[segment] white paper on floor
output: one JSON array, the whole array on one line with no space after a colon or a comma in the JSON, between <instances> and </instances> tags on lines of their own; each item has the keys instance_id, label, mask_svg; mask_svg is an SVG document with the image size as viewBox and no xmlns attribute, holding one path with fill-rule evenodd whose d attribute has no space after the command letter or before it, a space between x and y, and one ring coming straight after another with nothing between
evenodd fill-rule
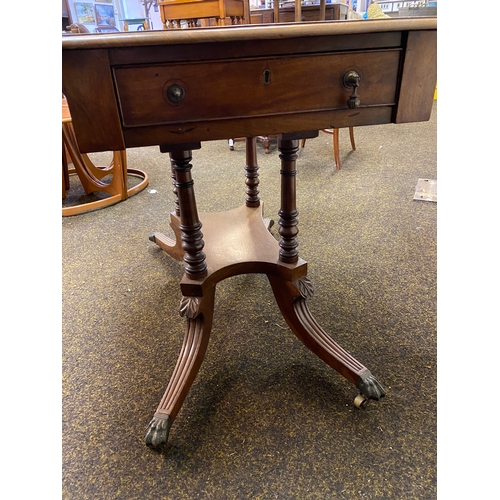
<instances>
[{"instance_id":1,"label":"white paper on floor","mask_svg":"<svg viewBox=\"0 0 500 500\"><path fill-rule=\"evenodd\" d=\"M437 202L437 180L429 179L418 179L413 199L421 201L428 201Z\"/></svg>"}]
</instances>

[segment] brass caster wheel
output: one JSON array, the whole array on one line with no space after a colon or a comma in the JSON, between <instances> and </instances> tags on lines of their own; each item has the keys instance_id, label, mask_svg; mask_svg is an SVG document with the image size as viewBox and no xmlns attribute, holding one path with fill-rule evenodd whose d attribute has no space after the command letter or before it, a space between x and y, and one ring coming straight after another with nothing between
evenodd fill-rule
<instances>
[{"instance_id":1,"label":"brass caster wheel","mask_svg":"<svg viewBox=\"0 0 500 500\"><path fill-rule=\"evenodd\" d=\"M369 402L369 398L368 400L364 395L360 394L354 399L354 405L359 408L366 408Z\"/></svg>"}]
</instances>

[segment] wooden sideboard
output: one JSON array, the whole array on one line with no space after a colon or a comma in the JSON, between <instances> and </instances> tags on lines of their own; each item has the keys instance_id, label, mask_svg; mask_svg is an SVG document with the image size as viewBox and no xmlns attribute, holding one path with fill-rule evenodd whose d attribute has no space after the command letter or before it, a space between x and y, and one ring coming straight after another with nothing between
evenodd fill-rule
<instances>
[{"instance_id":1,"label":"wooden sideboard","mask_svg":"<svg viewBox=\"0 0 500 500\"><path fill-rule=\"evenodd\" d=\"M249 9L248 2L241 0L164 0L158 2L161 17L164 29L180 27L180 21L184 19L189 27L195 27L199 19L201 27L241 24L248 24L245 18L249 16L245 11ZM273 8L262 8L250 10L250 24L272 24L276 22L296 22L295 15L296 8L289 3L279 9L279 20L275 20L275 12ZM348 7L345 3L336 2L325 4L325 20L347 20ZM320 3L316 5L302 5L300 18L302 22L320 21Z\"/></svg>"},{"instance_id":2,"label":"wooden sideboard","mask_svg":"<svg viewBox=\"0 0 500 500\"><path fill-rule=\"evenodd\" d=\"M328 3L325 7L325 20L347 20L348 6L342 3ZM251 24L274 24L274 9L270 8L260 8L258 9L251 9L250 14ZM318 21L320 18L320 4L315 5L303 5L301 8L301 21L304 22ZM279 15L279 22L295 22L295 8L290 5L280 8ZM216 19L203 19L200 26L217 26ZM225 24L228 25L232 24L231 19L226 17Z\"/></svg>"},{"instance_id":3,"label":"wooden sideboard","mask_svg":"<svg viewBox=\"0 0 500 500\"><path fill-rule=\"evenodd\" d=\"M347 20L348 6L342 3L331 3L326 4L325 15L325 20ZM274 10L270 8L265 9L251 9L251 24L257 24L274 23ZM301 8L301 20L306 22L319 20L320 12L320 6L319 5L303 5ZM280 8L279 18L279 22L295 22L295 8L292 6L288 6Z\"/></svg>"},{"instance_id":4,"label":"wooden sideboard","mask_svg":"<svg viewBox=\"0 0 500 500\"><path fill-rule=\"evenodd\" d=\"M415 18L239 26L63 37L62 69L63 85L81 152L105 151L155 145L168 155L164 164L172 173L175 201L169 220L175 240L157 231L149 238L171 257L184 262L179 310L185 322L185 337L173 375L146 432L146 445L159 448L167 442L170 429L202 364L212 326L217 282L238 274L257 273L266 274L280 310L291 330L304 345L359 389L355 404L364 407L369 400L381 400L386 391L374 375L321 328L309 311L307 302L315 290L307 275L307 262L299 257L296 182L299 139L317 136L318 129L422 121L430 118L436 82L436 18ZM213 214L198 212L192 174L192 150L202 148L202 142L238 136L247 138L243 205L227 212ZM262 134L278 135L279 155L276 159L281 185L278 227L279 241L269 232L259 197L255 136ZM216 178L210 188L217 197Z\"/></svg>"},{"instance_id":5,"label":"wooden sideboard","mask_svg":"<svg viewBox=\"0 0 500 500\"><path fill-rule=\"evenodd\" d=\"M198 20L211 20L213 25L220 26L227 24L241 24L245 16L245 11L249 10L248 0L162 0L157 2L160 10L160 15L164 29L171 28L180 28L182 19L187 21L189 27L196 27Z\"/></svg>"}]
</instances>

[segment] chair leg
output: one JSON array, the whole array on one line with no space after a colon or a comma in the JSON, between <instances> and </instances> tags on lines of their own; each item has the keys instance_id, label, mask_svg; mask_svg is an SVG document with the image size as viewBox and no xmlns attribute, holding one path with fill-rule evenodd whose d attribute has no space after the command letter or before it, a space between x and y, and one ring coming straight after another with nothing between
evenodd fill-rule
<instances>
[{"instance_id":1,"label":"chair leg","mask_svg":"<svg viewBox=\"0 0 500 500\"><path fill-rule=\"evenodd\" d=\"M352 150L356 150L356 148L354 138L354 134L353 127L349 127L350 143L351 141Z\"/></svg>"},{"instance_id":2,"label":"chair leg","mask_svg":"<svg viewBox=\"0 0 500 500\"><path fill-rule=\"evenodd\" d=\"M339 170L341 169L339 151L339 129L334 127L333 132L333 142L334 158L336 166L336 169Z\"/></svg>"},{"instance_id":3,"label":"chair leg","mask_svg":"<svg viewBox=\"0 0 500 500\"><path fill-rule=\"evenodd\" d=\"M67 194L67 191L70 187L69 171L68 169L67 152L63 142L62 149L62 199L66 198Z\"/></svg>"},{"instance_id":4,"label":"chair leg","mask_svg":"<svg viewBox=\"0 0 500 500\"><path fill-rule=\"evenodd\" d=\"M270 152L270 148L269 150L270 144L270 137L268 136L257 136L257 139L261 141L263 144L264 148L264 152L265 154L269 154Z\"/></svg>"},{"instance_id":5,"label":"chair leg","mask_svg":"<svg viewBox=\"0 0 500 500\"><path fill-rule=\"evenodd\" d=\"M238 142L245 141L245 138L241 138L241 137L239 138L232 138L228 139L228 144L230 151L234 151L235 142Z\"/></svg>"},{"instance_id":6,"label":"chair leg","mask_svg":"<svg viewBox=\"0 0 500 500\"><path fill-rule=\"evenodd\" d=\"M331 133L333 137L333 144L334 158L337 170L341 169L340 161L339 146L339 128L333 128L332 131L326 129L322 130L327 133ZM349 127L349 133L352 150L356 150L353 127ZM302 149L305 145L306 139L302 139L301 144Z\"/></svg>"}]
</instances>

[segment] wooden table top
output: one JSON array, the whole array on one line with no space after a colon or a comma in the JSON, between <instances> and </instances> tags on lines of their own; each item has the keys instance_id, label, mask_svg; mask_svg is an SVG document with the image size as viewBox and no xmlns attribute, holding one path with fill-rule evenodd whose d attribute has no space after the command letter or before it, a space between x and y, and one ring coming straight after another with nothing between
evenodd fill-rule
<instances>
[{"instance_id":1,"label":"wooden table top","mask_svg":"<svg viewBox=\"0 0 500 500\"><path fill-rule=\"evenodd\" d=\"M210 42L214 43L228 41L288 39L300 37L317 37L354 34L420 30L437 30L437 17L423 18L404 18L376 19L340 21L322 21L303 23L281 23L269 25L237 25L221 27L212 27L177 30L151 30L147 32L124 32L104 34L86 34L76 37L65 37L62 42L63 50L90 48L111 48L136 46L148 46L203 43Z\"/></svg>"},{"instance_id":2,"label":"wooden table top","mask_svg":"<svg viewBox=\"0 0 500 500\"><path fill-rule=\"evenodd\" d=\"M436 81L436 18L407 18L233 26L102 34L88 34L63 38L63 93L67 96L74 126L83 152L114 150L162 144L175 144L249 136L268 135L344 127L427 120L430 115ZM343 78L350 69L360 73L359 95L361 103L357 109L349 109L347 101L353 89L343 85ZM181 93L179 101L172 101L170 90Z\"/></svg>"}]
</instances>

